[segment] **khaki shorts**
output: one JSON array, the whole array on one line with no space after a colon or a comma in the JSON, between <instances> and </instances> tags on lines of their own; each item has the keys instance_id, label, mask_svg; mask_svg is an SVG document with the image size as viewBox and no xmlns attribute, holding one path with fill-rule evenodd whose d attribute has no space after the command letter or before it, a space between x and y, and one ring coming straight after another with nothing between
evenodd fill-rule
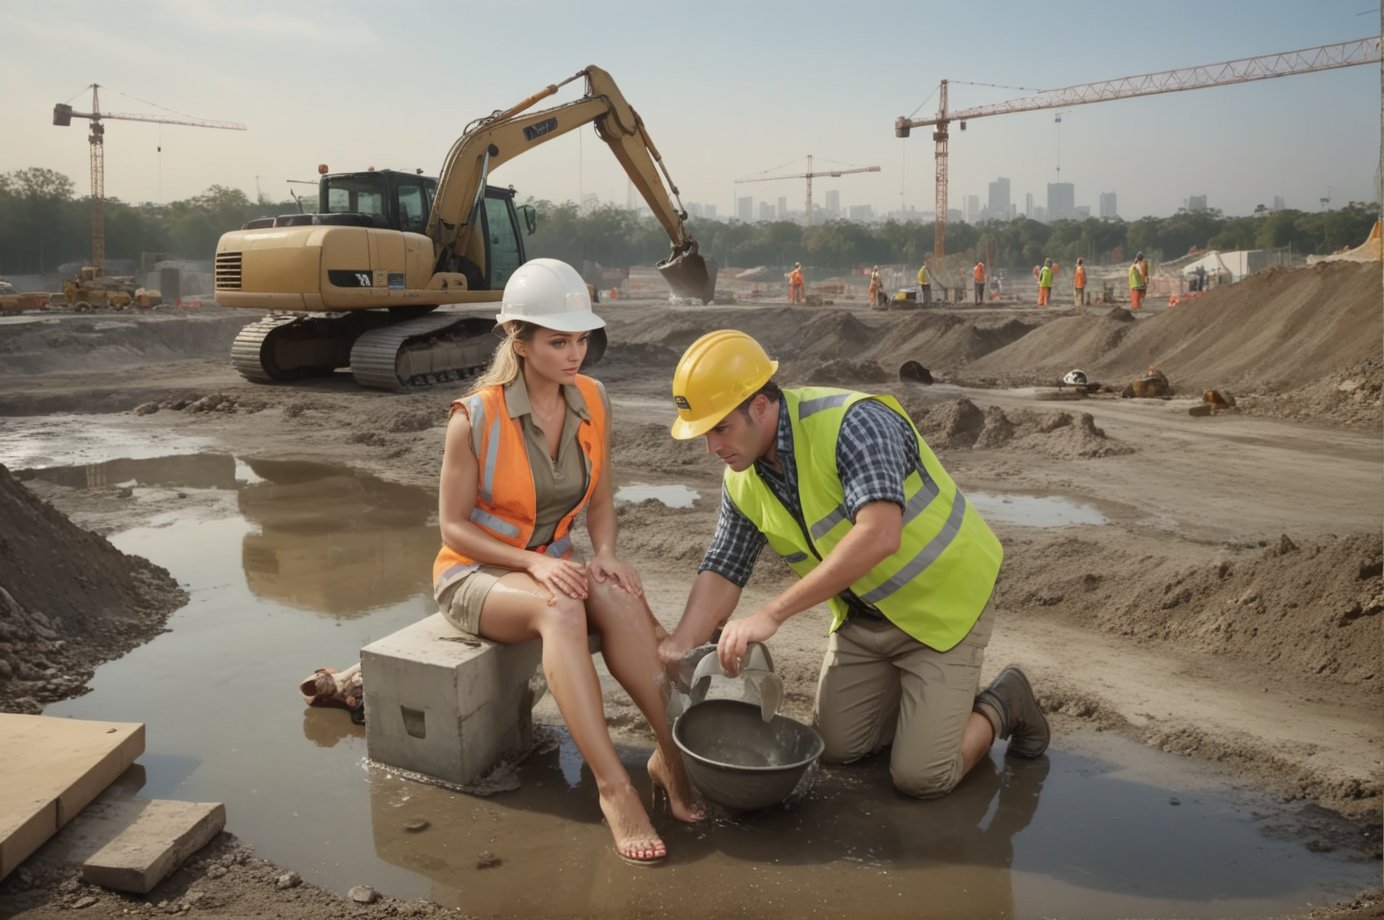
<instances>
[{"instance_id":1,"label":"khaki shorts","mask_svg":"<svg viewBox=\"0 0 1384 920\"><path fill-rule=\"evenodd\" d=\"M481 565L478 569L445 589L438 600L439 610L452 625L464 634L478 635L479 620L486 600L490 592L502 577L516 571L501 566Z\"/></svg>"}]
</instances>

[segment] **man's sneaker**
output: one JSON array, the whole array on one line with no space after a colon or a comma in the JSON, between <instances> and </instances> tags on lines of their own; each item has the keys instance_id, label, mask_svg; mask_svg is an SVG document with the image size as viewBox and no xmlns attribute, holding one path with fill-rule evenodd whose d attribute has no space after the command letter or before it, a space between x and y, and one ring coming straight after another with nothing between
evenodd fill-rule
<instances>
[{"instance_id":1,"label":"man's sneaker","mask_svg":"<svg viewBox=\"0 0 1384 920\"><path fill-rule=\"evenodd\" d=\"M976 706L998 717L1000 728L997 733L998 738L1009 739L1008 752L1024 757L1035 758L1043 754L1048 746L1050 738L1049 725L1037 702L1027 678L1018 667L1009 666L1004 668L989 686L976 697Z\"/></svg>"}]
</instances>

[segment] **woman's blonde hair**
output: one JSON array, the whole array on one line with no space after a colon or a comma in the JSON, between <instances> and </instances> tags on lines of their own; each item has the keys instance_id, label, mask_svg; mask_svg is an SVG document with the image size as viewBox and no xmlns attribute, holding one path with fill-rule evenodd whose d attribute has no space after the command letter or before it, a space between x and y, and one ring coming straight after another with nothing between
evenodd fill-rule
<instances>
[{"instance_id":1,"label":"woman's blonde hair","mask_svg":"<svg viewBox=\"0 0 1384 920\"><path fill-rule=\"evenodd\" d=\"M490 364L486 371L477 379L465 395L469 396L490 386L504 386L514 381L522 374L524 360L514 348L517 341L530 342L538 329L538 325L518 320L512 320L504 325L505 336L496 349Z\"/></svg>"}]
</instances>

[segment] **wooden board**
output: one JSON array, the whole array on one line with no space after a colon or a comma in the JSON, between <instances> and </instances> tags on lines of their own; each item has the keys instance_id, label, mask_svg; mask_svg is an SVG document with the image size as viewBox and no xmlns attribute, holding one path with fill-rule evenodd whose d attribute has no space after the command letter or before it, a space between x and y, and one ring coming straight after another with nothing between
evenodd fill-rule
<instances>
[{"instance_id":1,"label":"wooden board","mask_svg":"<svg viewBox=\"0 0 1384 920\"><path fill-rule=\"evenodd\" d=\"M100 722L27 715L0 713L0 880L7 875L94 799L144 752L144 724Z\"/></svg>"}]
</instances>

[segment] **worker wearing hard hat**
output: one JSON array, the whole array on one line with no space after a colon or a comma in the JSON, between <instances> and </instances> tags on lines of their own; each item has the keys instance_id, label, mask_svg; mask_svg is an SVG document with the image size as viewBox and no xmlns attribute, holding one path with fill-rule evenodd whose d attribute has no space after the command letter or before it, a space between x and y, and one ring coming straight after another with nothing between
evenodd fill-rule
<instances>
[{"instance_id":1,"label":"worker wearing hard hat","mask_svg":"<svg viewBox=\"0 0 1384 920\"><path fill-rule=\"evenodd\" d=\"M983 261L977 261L973 271L974 291L975 305L982 305L984 301L985 286L986 278L986 270Z\"/></svg>"},{"instance_id":2,"label":"worker wearing hard hat","mask_svg":"<svg viewBox=\"0 0 1384 920\"><path fill-rule=\"evenodd\" d=\"M1083 257L1078 257L1075 265L1073 281L1074 306L1087 306L1086 291L1086 270Z\"/></svg>"},{"instance_id":3,"label":"worker wearing hard hat","mask_svg":"<svg viewBox=\"0 0 1384 920\"><path fill-rule=\"evenodd\" d=\"M768 641L786 620L826 602L832 614L831 636L817 687L815 722L825 742L824 761L849 764L889 745L892 783L905 794L926 798L946 794L983 758L996 738L1009 738L1008 753L1038 758L1049 744L1049 726L1022 671L1008 666L979 694L980 664L994 624L990 600L1004 552L975 507L966 500L896 399L816 386L782 389L772 380L778 365L753 338L737 330L720 330L701 337L686 350L674 371L672 397L678 413L671 432L675 439L703 438L725 467L718 523L676 629L659 644L659 657L670 667L723 626L716 650L723 672L738 675L749 644ZM747 616L730 621L761 550L768 543L801 579Z\"/></svg>"},{"instance_id":4,"label":"worker wearing hard hat","mask_svg":"<svg viewBox=\"0 0 1384 920\"><path fill-rule=\"evenodd\" d=\"M800 262L795 262L794 268L789 274L789 300L790 304L799 303L804 303L804 278Z\"/></svg>"},{"instance_id":5,"label":"worker wearing hard hat","mask_svg":"<svg viewBox=\"0 0 1384 920\"><path fill-rule=\"evenodd\" d=\"M434 590L441 614L460 631L504 644L542 638L544 671L572 738L595 777L601 806L619 856L639 865L664 860L668 849L650 821L610 738L598 679L588 650L588 631L600 635L607 666L645 716L658 744L648 766L650 782L668 792L674 816L689 823L703 818L668 726L665 693L655 650L664 633L651 614L637 572L615 555L617 527L611 487L610 405L603 386L580 372L591 334L606 324L593 312L585 281L568 263L540 257L517 268L506 283L497 322L505 335L489 368L464 397L451 403L439 488L439 522L444 543L433 564ZM574 553L572 530L577 517L582 516L595 554L586 563Z\"/></svg>"},{"instance_id":6,"label":"worker wearing hard hat","mask_svg":"<svg viewBox=\"0 0 1384 920\"><path fill-rule=\"evenodd\" d=\"M1129 272L1130 297L1131 311L1136 311L1140 309L1146 295L1149 273L1148 263L1143 252L1136 252L1135 260L1131 265Z\"/></svg>"},{"instance_id":7,"label":"worker wearing hard hat","mask_svg":"<svg viewBox=\"0 0 1384 920\"><path fill-rule=\"evenodd\" d=\"M879 268L876 264L872 269L869 278L868 299L869 305L872 309L880 304L883 297L883 283L880 276Z\"/></svg>"},{"instance_id":8,"label":"worker wearing hard hat","mask_svg":"<svg viewBox=\"0 0 1384 920\"><path fill-rule=\"evenodd\" d=\"M917 281L919 289L918 302L925 305L931 305L931 280L930 269L928 261L924 258L923 263L918 272Z\"/></svg>"},{"instance_id":9,"label":"worker wearing hard hat","mask_svg":"<svg viewBox=\"0 0 1384 920\"><path fill-rule=\"evenodd\" d=\"M1039 272L1038 281L1038 306L1043 307L1049 305L1054 272L1051 259L1045 259L1042 267Z\"/></svg>"}]
</instances>

